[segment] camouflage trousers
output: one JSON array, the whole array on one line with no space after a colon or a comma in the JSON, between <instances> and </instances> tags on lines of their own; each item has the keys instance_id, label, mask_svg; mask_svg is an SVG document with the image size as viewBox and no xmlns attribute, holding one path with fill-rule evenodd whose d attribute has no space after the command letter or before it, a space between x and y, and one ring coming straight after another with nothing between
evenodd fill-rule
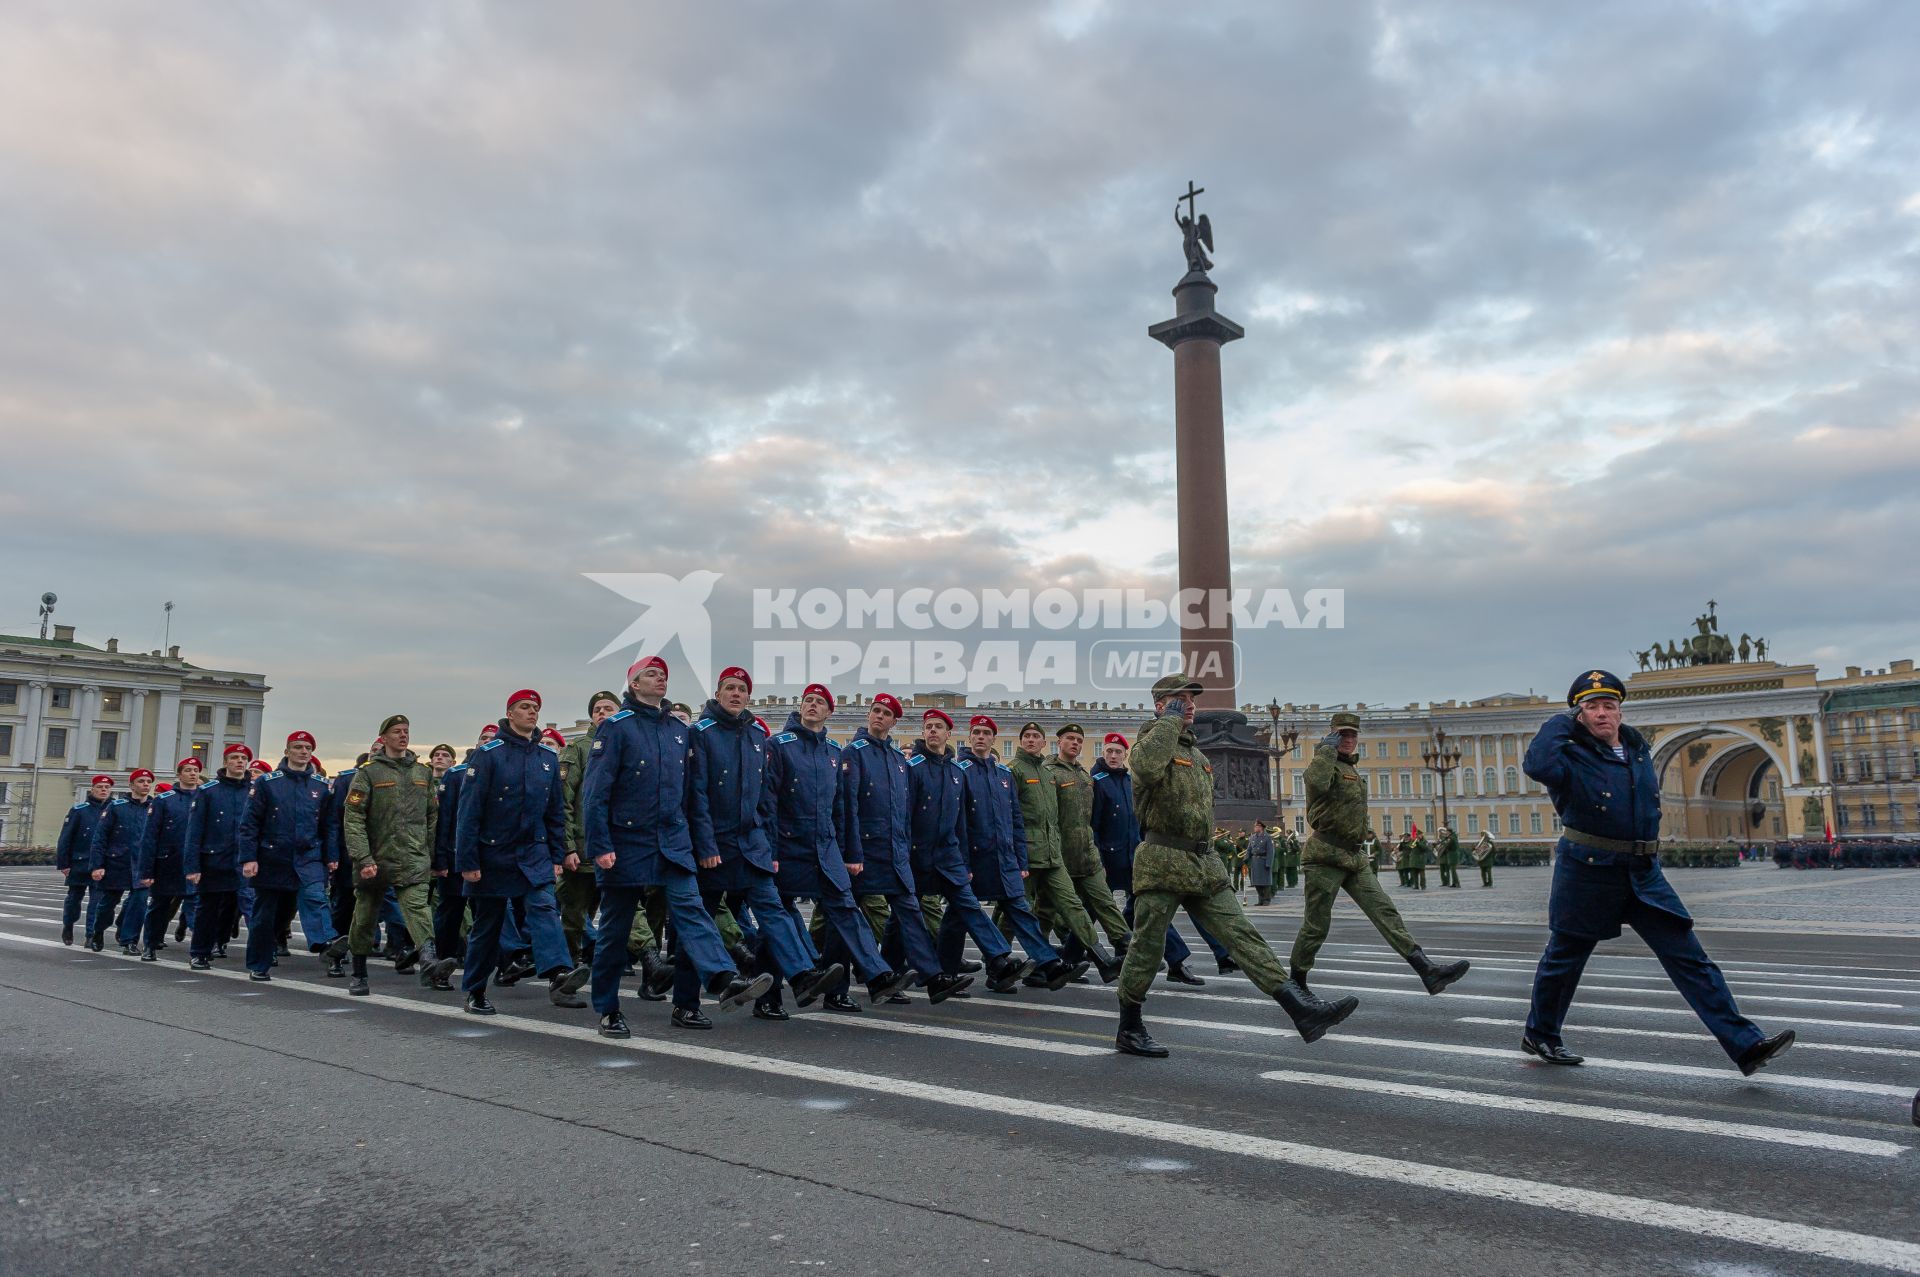
<instances>
[{"instance_id":1,"label":"camouflage trousers","mask_svg":"<svg viewBox=\"0 0 1920 1277\"><path fill-rule=\"evenodd\" d=\"M1305 868L1304 916L1291 953L1290 966L1294 975L1303 976L1312 969L1317 953L1328 935L1335 898L1344 889L1396 952L1405 957L1417 946L1389 897L1371 871L1353 871L1330 865L1310 865Z\"/></svg>"},{"instance_id":2,"label":"camouflage trousers","mask_svg":"<svg viewBox=\"0 0 1920 1277\"><path fill-rule=\"evenodd\" d=\"M1163 890L1138 891L1134 900L1134 938L1126 956L1116 989L1122 1003L1143 1003L1162 962L1167 932L1177 910L1184 907L1193 921L1219 941L1257 987L1271 996L1284 982L1287 975L1265 940L1245 917L1236 894L1225 884L1222 870L1222 886L1212 894L1192 894Z\"/></svg>"},{"instance_id":3,"label":"camouflage trousers","mask_svg":"<svg viewBox=\"0 0 1920 1277\"><path fill-rule=\"evenodd\" d=\"M1089 948L1099 947L1098 934L1071 877L1061 862L1046 868L1030 868L1025 883L1028 905L1045 930L1072 937ZM994 921L1010 943L1015 935L1013 918L1002 902L995 908Z\"/></svg>"},{"instance_id":4,"label":"camouflage trousers","mask_svg":"<svg viewBox=\"0 0 1920 1277\"><path fill-rule=\"evenodd\" d=\"M373 879L375 885L361 886L357 879L354 894L354 909L349 932L350 949L353 954L363 957L373 954L376 928L385 903L386 885L382 879ZM424 951L430 947L435 931L430 904L430 888L427 882L394 888L401 915L415 946Z\"/></svg>"},{"instance_id":5,"label":"camouflage trousers","mask_svg":"<svg viewBox=\"0 0 1920 1277\"><path fill-rule=\"evenodd\" d=\"M1103 870L1097 869L1092 873L1072 878L1078 897L1089 915L1106 934L1110 943L1116 946L1128 943L1131 931L1121 910L1117 905Z\"/></svg>"}]
</instances>

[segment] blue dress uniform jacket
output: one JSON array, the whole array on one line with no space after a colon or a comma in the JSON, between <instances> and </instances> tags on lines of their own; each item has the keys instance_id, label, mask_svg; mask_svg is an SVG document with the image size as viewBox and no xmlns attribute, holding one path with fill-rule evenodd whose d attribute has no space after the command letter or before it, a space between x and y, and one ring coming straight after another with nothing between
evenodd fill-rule
<instances>
[{"instance_id":1,"label":"blue dress uniform jacket","mask_svg":"<svg viewBox=\"0 0 1920 1277\"><path fill-rule=\"evenodd\" d=\"M911 867L910 804L907 759L889 738L874 738L863 725L841 754L837 823L842 856L848 864L863 864L863 872L855 877L852 888L856 895L881 895L916 894Z\"/></svg>"},{"instance_id":2,"label":"blue dress uniform jacket","mask_svg":"<svg viewBox=\"0 0 1920 1277\"><path fill-rule=\"evenodd\" d=\"M79 882L89 879L91 851L94 833L113 799L95 799L90 793L71 807L64 821L56 846L56 868L68 874L70 881Z\"/></svg>"},{"instance_id":3,"label":"blue dress uniform jacket","mask_svg":"<svg viewBox=\"0 0 1920 1277\"><path fill-rule=\"evenodd\" d=\"M455 871L462 873L479 870L480 880L463 884L467 896L518 897L531 889L554 884L554 869L566 856L566 812L557 751L537 738L519 736L503 723L499 734L478 749L468 763L465 780L461 782L457 822Z\"/></svg>"},{"instance_id":4,"label":"blue dress uniform jacket","mask_svg":"<svg viewBox=\"0 0 1920 1277\"><path fill-rule=\"evenodd\" d=\"M312 770L300 773L286 771L284 759L281 768L254 781L238 840L241 863L257 862L258 870L251 883L256 890L297 891L304 883L325 884L328 872L326 858L329 854L328 787Z\"/></svg>"},{"instance_id":5,"label":"blue dress uniform jacket","mask_svg":"<svg viewBox=\"0 0 1920 1277\"><path fill-rule=\"evenodd\" d=\"M581 796L583 830L588 860L613 852L617 859L612 869L598 869L601 886L663 886L662 859L690 873L696 870L687 815L691 729L669 713L665 705L647 706L628 693L621 711L604 720L594 738Z\"/></svg>"},{"instance_id":6,"label":"blue dress uniform jacket","mask_svg":"<svg viewBox=\"0 0 1920 1277\"><path fill-rule=\"evenodd\" d=\"M1658 837L1660 818L1659 785L1647 740L1629 725L1620 728L1626 759L1619 759L1568 712L1550 717L1530 744L1522 764L1527 775L1546 787L1564 827L1608 839L1651 841ZM1574 843L1563 837L1558 841L1549 904L1549 928L1585 939L1602 940L1620 936L1629 905L1636 899L1690 926L1692 919L1665 877L1657 857L1607 851Z\"/></svg>"},{"instance_id":7,"label":"blue dress uniform jacket","mask_svg":"<svg viewBox=\"0 0 1920 1277\"><path fill-rule=\"evenodd\" d=\"M139 849L151 815L153 801L151 797L143 801L130 798L116 798L110 801L94 832L88 858L88 870L106 870L98 885L105 890L131 890L136 884Z\"/></svg>"},{"instance_id":8,"label":"blue dress uniform jacket","mask_svg":"<svg viewBox=\"0 0 1920 1277\"><path fill-rule=\"evenodd\" d=\"M932 891L942 882L955 888L968 886L971 880L970 847L967 831L965 773L957 764L952 748L936 755L917 742L908 766L912 868L921 890Z\"/></svg>"},{"instance_id":9,"label":"blue dress uniform jacket","mask_svg":"<svg viewBox=\"0 0 1920 1277\"><path fill-rule=\"evenodd\" d=\"M763 824L767 738L749 712L731 716L711 699L693 726L688 812L696 857L722 856L719 867L698 870L702 891L742 891L750 887L749 864L770 875L777 861Z\"/></svg>"},{"instance_id":10,"label":"blue dress uniform jacket","mask_svg":"<svg viewBox=\"0 0 1920 1277\"><path fill-rule=\"evenodd\" d=\"M327 828L328 834L326 860L337 865L351 865L351 858L346 849L344 839L344 814L347 795L358 767L348 767L339 772L331 781L327 805Z\"/></svg>"},{"instance_id":11,"label":"blue dress uniform jacket","mask_svg":"<svg viewBox=\"0 0 1920 1277\"><path fill-rule=\"evenodd\" d=\"M763 787L763 829L767 832L778 868L777 887L786 896L815 898L850 890L850 878L839 850L835 822L841 747L822 731L807 729L796 712L791 711L782 731L768 742Z\"/></svg>"},{"instance_id":12,"label":"blue dress uniform jacket","mask_svg":"<svg viewBox=\"0 0 1920 1277\"><path fill-rule=\"evenodd\" d=\"M1133 800L1131 773L1126 768L1112 769L1103 763L1092 771L1094 793L1090 816L1091 827L1108 883L1130 890L1134 854L1141 840L1141 832Z\"/></svg>"},{"instance_id":13,"label":"blue dress uniform jacket","mask_svg":"<svg viewBox=\"0 0 1920 1277\"><path fill-rule=\"evenodd\" d=\"M248 806L251 781L247 776L236 781L219 774L203 783L196 792L183 853L183 874L200 874L199 892L237 891L241 884L239 835Z\"/></svg>"},{"instance_id":14,"label":"blue dress uniform jacket","mask_svg":"<svg viewBox=\"0 0 1920 1277\"><path fill-rule=\"evenodd\" d=\"M469 770L469 761L454 765L440 779L437 796L438 800L432 868L443 876L435 878L441 895L464 896L466 884L458 875L455 867L459 808L464 782Z\"/></svg>"},{"instance_id":15,"label":"blue dress uniform jacket","mask_svg":"<svg viewBox=\"0 0 1920 1277\"><path fill-rule=\"evenodd\" d=\"M151 879L151 892L157 896L184 896L196 893L197 888L185 880L185 851L198 791L176 789L154 797L135 875L135 879Z\"/></svg>"},{"instance_id":16,"label":"blue dress uniform jacket","mask_svg":"<svg viewBox=\"0 0 1920 1277\"><path fill-rule=\"evenodd\" d=\"M974 892L981 900L1025 900L1024 873L1028 867L1023 815L1011 771L995 757L983 758L969 751L954 764L961 772L967 799L967 833Z\"/></svg>"}]
</instances>

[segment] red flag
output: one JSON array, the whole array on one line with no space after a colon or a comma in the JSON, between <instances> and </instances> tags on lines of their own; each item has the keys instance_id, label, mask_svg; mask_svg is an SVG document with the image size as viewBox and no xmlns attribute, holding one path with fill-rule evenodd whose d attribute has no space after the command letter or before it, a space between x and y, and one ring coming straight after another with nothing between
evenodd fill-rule
<instances>
[{"instance_id":1,"label":"red flag","mask_svg":"<svg viewBox=\"0 0 1920 1277\"><path fill-rule=\"evenodd\" d=\"M1835 841L1831 823L1831 821L1827 821L1824 827L1824 841L1831 847Z\"/></svg>"},{"instance_id":2,"label":"red flag","mask_svg":"<svg viewBox=\"0 0 1920 1277\"><path fill-rule=\"evenodd\" d=\"M1417 838L1421 836L1419 828L1416 821L1410 818L1410 825L1412 836Z\"/></svg>"}]
</instances>

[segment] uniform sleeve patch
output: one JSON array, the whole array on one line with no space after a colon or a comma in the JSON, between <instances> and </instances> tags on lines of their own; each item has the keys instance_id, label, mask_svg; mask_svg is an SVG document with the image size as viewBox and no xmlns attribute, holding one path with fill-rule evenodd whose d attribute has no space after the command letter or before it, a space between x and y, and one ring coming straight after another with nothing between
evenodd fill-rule
<instances>
[{"instance_id":1,"label":"uniform sleeve patch","mask_svg":"<svg viewBox=\"0 0 1920 1277\"><path fill-rule=\"evenodd\" d=\"M355 790L350 792L347 798L348 805L357 806L362 805L364 798L362 791Z\"/></svg>"},{"instance_id":2,"label":"uniform sleeve patch","mask_svg":"<svg viewBox=\"0 0 1920 1277\"><path fill-rule=\"evenodd\" d=\"M603 741L596 739L592 745L592 751L597 752L602 750L604 745Z\"/></svg>"}]
</instances>

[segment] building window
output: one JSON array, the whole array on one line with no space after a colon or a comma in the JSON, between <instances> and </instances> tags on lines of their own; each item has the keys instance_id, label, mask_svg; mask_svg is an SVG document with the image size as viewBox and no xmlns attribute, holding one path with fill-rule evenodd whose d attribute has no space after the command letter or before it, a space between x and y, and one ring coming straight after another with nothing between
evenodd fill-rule
<instances>
[{"instance_id":1,"label":"building window","mask_svg":"<svg viewBox=\"0 0 1920 1277\"><path fill-rule=\"evenodd\" d=\"M198 727L212 727L212 706L202 705L195 708L194 724Z\"/></svg>"},{"instance_id":2,"label":"building window","mask_svg":"<svg viewBox=\"0 0 1920 1277\"><path fill-rule=\"evenodd\" d=\"M1403 758L1409 757L1409 742L1403 739L1397 742L1397 749L1398 757Z\"/></svg>"},{"instance_id":3,"label":"building window","mask_svg":"<svg viewBox=\"0 0 1920 1277\"><path fill-rule=\"evenodd\" d=\"M1529 812L1529 829L1532 834L1538 835L1543 832L1542 814L1537 809Z\"/></svg>"},{"instance_id":4,"label":"building window","mask_svg":"<svg viewBox=\"0 0 1920 1277\"><path fill-rule=\"evenodd\" d=\"M202 764L203 772L207 771L210 767L209 756L211 752L211 741L193 741L189 753L194 757L200 760Z\"/></svg>"},{"instance_id":5,"label":"building window","mask_svg":"<svg viewBox=\"0 0 1920 1277\"><path fill-rule=\"evenodd\" d=\"M0 806L4 806L8 800L9 786L9 782L0 782Z\"/></svg>"},{"instance_id":6,"label":"building window","mask_svg":"<svg viewBox=\"0 0 1920 1277\"><path fill-rule=\"evenodd\" d=\"M1484 768L1483 779L1484 784L1483 793L1489 796L1497 793L1498 785L1496 768L1491 767Z\"/></svg>"},{"instance_id":7,"label":"building window","mask_svg":"<svg viewBox=\"0 0 1920 1277\"><path fill-rule=\"evenodd\" d=\"M1519 792L1518 772L1516 768L1510 766L1505 769L1505 792L1510 794Z\"/></svg>"},{"instance_id":8,"label":"building window","mask_svg":"<svg viewBox=\"0 0 1920 1277\"><path fill-rule=\"evenodd\" d=\"M1294 828L1297 835L1304 836L1306 831L1304 817L1296 815L1294 819Z\"/></svg>"},{"instance_id":9,"label":"building window","mask_svg":"<svg viewBox=\"0 0 1920 1277\"><path fill-rule=\"evenodd\" d=\"M51 708L58 710L72 709L74 688L67 686L57 686L51 689Z\"/></svg>"},{"instance_id":10,"label":"building window","mask_svg":"<svg viewBox=\"0 0 1920 1277\"><path fill-rule=\"evenodd\" d=\"M1783 827L1781 818L1776 816L1771 821L1772 834L1777 837L1783 835Z\"/></svg>"},{"instance_id":11,"label":"building window","mask_svg":"<svg viewBox=\"0 0 1920 1277\"><path fill-rule=\"evenodd\" d=\"M1861 823L1863 828L1871 829L1877 827L1877 810L1875 804L1866 803L1862 805L1861 814L1862 818Z\"/></svg>"},{"instance_id":12,"label":"building window","mask_svg":"<svg viewBox=\"0 0 1920 1277\"><path fill-rule=\"evenodd\" d=\"M1510 834L1517 835L1521 832L1521 819L1519 811L1510 811L1508 817L1508 828Z\"/></svg>"},{"instance_id":13,"label":"building window","mask_svg":"<svg viewBox=\"0 0 1920 1277\"><path fill-rule=\"evenodd\" d=\"M1461 777L1463 793L1467 796L1475 796L1477 791L1476 774L1474 769L1464 769Z\"/></svg>"},{"instance_id":14,"label":"building window","mask_svg":"<svg viewBox=\"0 0 1920 1277\"><path fill-rule=\"evenodd\" d=\"M226 727L231 730L237 730L243 727L243 709L239 707L228 707L226 714Z\"/></svg>"},{"instance_id":15,"label":"building window","mask_svg":"<svg viewBox=\"0 0 1920 1277\"><path fill-rule=\"evenodd\" d=\"M48 728L46 752L47 757L65 759L67 750L67 730L63 728Z\"/></svg>"},{"instance_id":16,"label":"building window","mask_svg":"<svg viewBox=\"0 0 1920 1277\"><path fill-rule=\"evenodd\" d=\"M0 705L11 706L18 704L18 684L9 682L0 684Z\"/></svg>"},{"instance_id":17,"label":"building window","mask_svg":"<svg viewBox=\"0 0 1920 1277\"><path fill-rule=\"evenodd\" d=\"M1434 796L1433 772L1423 772L1421 778L1421 792L1423 797L1430 798Z\"/></svg>"},{"instance_id":18,"label":"building window","mask_svg":"<svg viewBox=\"0 0 1920 1277\"><path fill-rule=\"evenodd\" d=\"M0 756L11 755L13 748L13 725L0 725Z\"/></svg>"},{"instance_id":19,"label":"building window","mask_svg":"<svg viewBox=\"0 0 1920 1277\"><path fill-rule=\"evenodd\" d=\"M1391 813L1383 814L1382 821L1382 834L1387 837L1391 837L1393 830L1393 821Z\"/></svg>"},{"instance_id":20,"label":"building window","mask_svg":"<svg viewBox=\"0 0 1920 1277\"><path fill-rule=\"evenodd\" d=\"M1479 818L1477 813L1469 812L1466 818L1466 832L1469 834L1477 834L1479 831Z\"/></svg>"},{"instance_id":21,"label":"building window","mask_svg":"<svg viewBox=\"0 0 1920 1277\"><path fill-rule=\"evenodd\" d=\"M117 760L117 751L119 735L118 731L102 731L99 735L98 749L96 757L99 762L111 762Z\"/></svg>"},{"instance_id":22,"label":"building window","mask_svg":"<svg viewBox=\"0 0 1920 1277\"><path fill-rule=\"evenodd\" d=\"M125 692L111 689L101 692L101 707L104 712L118 713L123 710Z\"/></svg>"},{"instance_id":23,"label":"building window","mask_svg":"<svg viewBox=\"0 0 1920 1277\"><path fill-rule=\"evenodd\" d=\"M1399 775L1399 795L1404 798L1412 796L1411 773L1403 770Z\"/></svg>"},{"instance_id":24,"label":"building window","mask_svg":"<svg viewBox=\"0 0 1920 1277\"><path fill-rule=\"evenodd\" d=\"M1376 756L1380 758L1384 758L1388 756L1388 744L1384 741L1380 741L1376 743Z\"/></svg>"},{"instance_id":25,"label":"building window","mask_svg":"<svg viewBox=\"0 0 1920 1277\"><path fill-rule=\"evenodd\" d=\"M1873 761L1870 754L1864 752L1856 756L1855 764L1858 780L1868 781L1873 779Z\"/></svg>"}]
</instances>

